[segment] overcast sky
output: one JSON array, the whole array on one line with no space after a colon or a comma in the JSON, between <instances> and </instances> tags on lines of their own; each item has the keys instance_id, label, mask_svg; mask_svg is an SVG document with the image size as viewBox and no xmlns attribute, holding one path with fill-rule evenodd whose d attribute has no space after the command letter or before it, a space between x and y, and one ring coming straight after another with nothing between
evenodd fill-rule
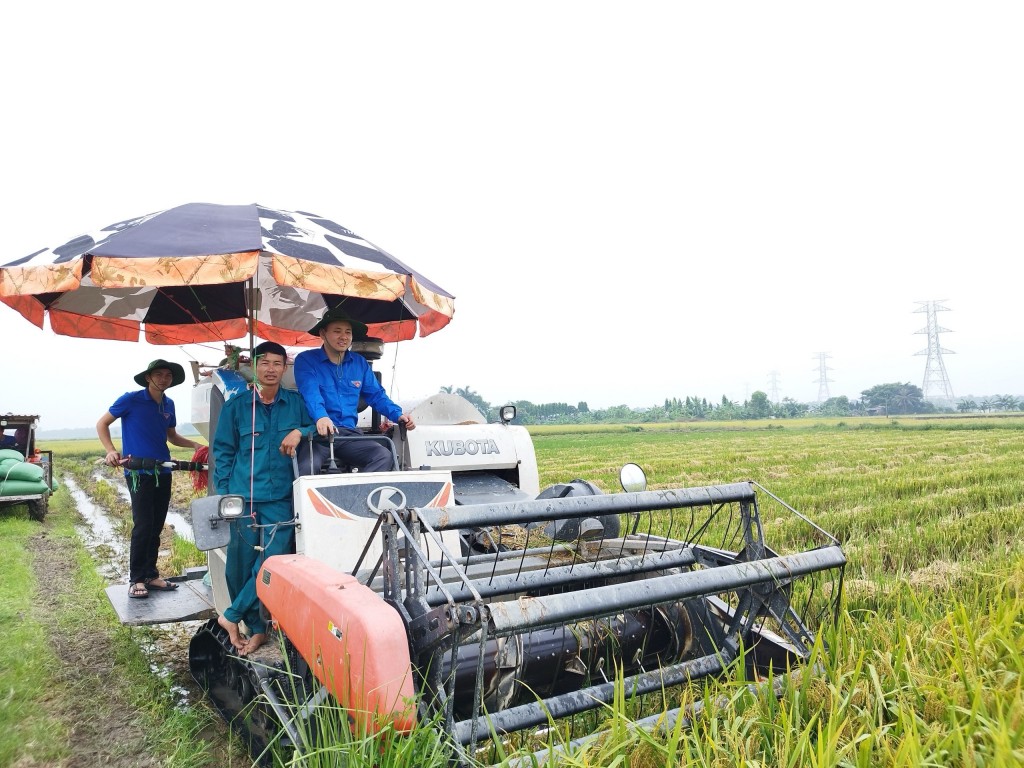
<instances>
[{"instance_id":1,"label":"overcast sky","mask_svg":"<svg viewBox=\"0 0 1024 768\"><path fill-rule=\"evenodd\" d=\"M756 390L808 402L819 398L818 353L827 353L829 395L851 397L881 382L925 383L926 316L917 302L942 299L944 362L956 397L1024 393L1020 309L1024 195L1024 6L1017 2L751 3L420 3L15 3L5 11L0 57L4 132L0 147L4 263L116 221L190 202L255 203L330 217L389 251L456 296L454 322L434 336L403 343L383 361L385 383L396 400L425 396L445 385L470 386L489 401L587 401L591 408L652 405L672 396L743 400ZM0 330L7 355L0 384L0 412L40 413L43 429L91 426L151 358L217 362L220 346L179 348L56 337L0 304ZM190 395L185 384L170 392L186 422Z\"/></svg>"}]
</instances>

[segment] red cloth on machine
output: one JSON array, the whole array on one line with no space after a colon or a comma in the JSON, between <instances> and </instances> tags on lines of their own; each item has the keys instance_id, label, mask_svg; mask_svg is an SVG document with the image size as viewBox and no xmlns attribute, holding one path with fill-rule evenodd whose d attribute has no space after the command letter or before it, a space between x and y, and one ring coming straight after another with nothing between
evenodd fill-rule
<instances>
[{"instance_id":1,"label":"red cloth on machine","mask_svg":"<svg viewBox=\"0 0 1024 768\"><path fill-rule=\"evenodd\" d=\"M205 492L208 486L208 470L190 470L190 475L194 490L198 492ZM209 457L209 450L207 446L201 446L193 453L192 461L207 464Z\"/></svg>"}]
</instances>

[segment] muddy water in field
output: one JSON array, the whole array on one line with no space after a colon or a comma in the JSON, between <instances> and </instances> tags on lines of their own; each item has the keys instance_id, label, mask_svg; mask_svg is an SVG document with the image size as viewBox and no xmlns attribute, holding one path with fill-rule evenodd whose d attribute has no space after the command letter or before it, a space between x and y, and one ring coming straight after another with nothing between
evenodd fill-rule
<instances>
[{"instance_id":1,"label":"muddy water in field","mask_svg":"<svg viewBox=\"0 0 1024 768\"><path fill-rule=\"evenodd\" d=\"M172 508L168 512L166 520L166 524L174 529L175 534L189 541L194 542L194 536L191 524L181 513ZM94 474L94 479L99 482L105 482L116 486L118 492L125 501L130 504L130 496L127 486L122 482L115 482L108 477L100 473Z\"/></svg>"},{"instance_id":2,"label":"muddy water in field","mask_svg":"<svg viewBox=\"0 0 1024 768\"><path fill-rule=\"evenodd\" d=\"M188 668L188 644L192 635L204 622L182 622L173 624L160 624L133 630L154 674L169 681L176 708L187 707L201 696L192 680ZM128 570L129 542L127 536L119 532L103 507L96 504L70 475L62 479L69 492L84 523L76 528L97 564L97 571L110 583L127 582ZM192 539L192 527L179 512L172 510L168 514L167 523L173 527L176 534ZM126 486L98 474L92 479L114 484L125 499L130 500Z\"/></svg>"},{"instance_id":3,"label":"muddy water in field","mask_svg":"<svg viewBox=\"0 0 1024 768\"><path fill-rule=\"evenodd\" d=\"M94 504L90 498L71 476L64 476L63 481L69 492L84 523L78 530L97 563L98 570L109 582L127 577L126 569L128 558L128 543L125 537L117 533L105 510Z\"/></svg>"}]
</instances>

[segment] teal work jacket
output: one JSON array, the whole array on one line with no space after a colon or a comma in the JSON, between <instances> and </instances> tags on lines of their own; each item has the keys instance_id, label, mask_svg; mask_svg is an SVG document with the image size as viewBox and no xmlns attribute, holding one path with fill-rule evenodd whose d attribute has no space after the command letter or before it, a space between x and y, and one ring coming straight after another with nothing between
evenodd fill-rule
<instances>
[{"instance_id":1,"label":"teal work jacket","mask_svg":"<svg viewBox=\"0 0 1024 768\"><path fill-rule=\"evenodd\" d=\"M213 460L213 488L216 494L237 494L252 502L276 501L290 498L294 478L291 458L280 451L281 442L290 431L298 428L305 438L315 429L301 396L296 392L280 388L272 405L264 405L251 389L237 394L225 403L218 420L212 445Z\"/></svg>"}]
</instances>

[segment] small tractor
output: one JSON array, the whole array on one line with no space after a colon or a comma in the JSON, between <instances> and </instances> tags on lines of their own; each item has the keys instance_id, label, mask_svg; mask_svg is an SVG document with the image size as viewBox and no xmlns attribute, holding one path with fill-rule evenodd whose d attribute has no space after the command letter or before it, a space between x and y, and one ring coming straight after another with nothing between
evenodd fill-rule
<instances>
[{"instance_id":1,"label":"small tractor","mask_svg":"<svg viewBox=\"0 0 1024 768\"><path fill-rule=\"evenodd\" d=\"M266 559L258 578L258 595L274 631L271 640L249 656L239 656L215 618L230 602L224 577L225 549L233 526L250 524L239 496L205 496L191 505L196 546L208 552L208 567L181 577L183 589L146 601L128 600L121 584L107 591L125 624L205 619L190 643L191 674L235 731L245 735L255 756L268 755L268 745L300 752L310 749L317 709L327 701L344 708L352 728L370 732L386 723L402 734L424 723L439 728L457 764L481 764L496 741L513 746L612 702L618 685L628 698L654 694L655 705L637 718L641 727L653 727L690 714L665 705L665 696L702 678L740 671L749 680L778 680L810 657L817 630L837 612L846 557L836 539L754 482L648 490L642 468L627 463L620 472L622 492L604 493L592 482L576 478L541 489L532 437L514 421L514 406L503 407L498 423L488 423L466 399L441 392L410 409L418 427L406 433L392 428L385 439L395 452L393 472L304 472L296 465L293 493L296 552ZM222 401L245 386L237 371L218 369L197 378L192 421L210 436ZM785 552L773 551L764 529L779 526L802 545ZM377 418L364 412L361 424L376 435ZM535 756L540 764L550 759L547 748Z\"/></svg>"},{"instance_id":2,"label":"small tractor","mask_svg":"<svg viewBox=\"0 0 1024 768\"><path fill-rule=\"evenodd\" d=\"M53 482L52 451L39 449L36 442L36 432L39 422L39 415L0 415L0 508L26 504L30 518L41 522L47 513L50 493L56 488Z\"/></svg>"}]
</instances>

